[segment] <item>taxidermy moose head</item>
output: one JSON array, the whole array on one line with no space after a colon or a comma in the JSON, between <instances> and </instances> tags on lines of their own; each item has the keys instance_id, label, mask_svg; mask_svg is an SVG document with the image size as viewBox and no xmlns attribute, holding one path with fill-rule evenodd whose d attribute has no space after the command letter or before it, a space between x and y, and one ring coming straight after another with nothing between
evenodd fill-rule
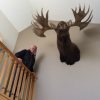
<instances>
[{"instance_id":1,"label":"taxidermy moose head","mask_svg":"<svg viewBox=\"0 0 100 100\"><path fill-rule=\"evenodd\" d=\"M34 23L34 21L32 22L33 26L33 30L36 35L41 37L45 37L44 32L48 30L51 30L52 29L56 31L57 35L57 46L60 54L60 58L61 62L64 62L69 65L73 65L76 62L80 60L80 51L78 47L71 41L69 31L70 27L74 26L78 26L80 29L81 30L87 26L89 24L93 17L92 14L92 10L90 13L88 17L85 21L82 21L87 15L89 13L90 9L90 6L86 12L85 11L85 5L82 11L81 6L79 6L79 8L78 12L76 7L75 10L73 8L72 11L73 13L75 18L75 22L69 21L71 22L68 22L60 21L57 26L51 23L49 25L48 20L48 10L45 17L44 17L43 13L43 8L41 11L41 15L37 13L36 17L35 18L33 17L35 21Z\"/></svg>"}]
</instances>

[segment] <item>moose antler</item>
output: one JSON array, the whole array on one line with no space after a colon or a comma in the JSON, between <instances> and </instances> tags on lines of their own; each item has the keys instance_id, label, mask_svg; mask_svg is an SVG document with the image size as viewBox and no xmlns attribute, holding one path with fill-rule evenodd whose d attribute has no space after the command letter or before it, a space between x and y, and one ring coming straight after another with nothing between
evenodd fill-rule
<instances>
[{"instance_id":1,"label":"moose antler","mask_svg":"<svg viewBox=\"0 0 100 100\"><path fill-rule=\"evenodd\" d=\"M43 9L41 10L41 14L40 16L37 12L36 18L33 17L36 22L32 22L33 26L33 30L35 34L41 37L45 37L44 32L51 29L55 29L56 26L53 24L51 22L49 26L48 21L48 10L46 13L46 17L44 17L43 13Z\"/></svg>"},{"instance_id":2,"label":"moose antler","mask_svg":"<svg viewBox=\"0 0 100 100\"><path fill-rule=\"evenodd\" d=\"M79 6L79 10L77 14L77 8L74 9L76 10L72 9L72 13L73 12L75 18L75 22L70 26L79 26L81 30L82 29L85 28L90 22L92 20L93 16L92 15L92 10L90 13L88 18L83 22L82 21L86 16L89 12L90 10L90 5L86 13L85 12L85 5L82 11L80 4Z\"/></svg>"},{"instance_id":3,"label":"moose antler","mask_svg":"<svg viewBox=\"0 0 100 100\"><path fill-rule=\"evenodd\" d=\"M81 6L79 6L79 9L77 13L77 8L74 10L73 8L72 11L73 13L75 18L75 22L73 23L71 20L66 23L67 22L61 21L60 21L56 27L54 24L50 24L49 26L48 21L48 12L47 10L46 17L44 17L43 13L43 9L41 10L41 14L40 16L37 12L36 18L33 19L37 22L32 22L33 26L33 30L35 34L41 37L42 37L46 36L44 34L44 32L50 29L54 29L56 31L57 35L57 46L59 51L60 57L61 62L64 62L69 65L73 65L76 62L80 60L80 51L76 44L73 43L70 38L69 30L71 26L79 26L81 30L82 29L85 28L90 22L91 21L93 17L92 14L92 10L90 13L88 17L85 21L82 21L88 14L90 10L90 6L87 11L86 13L85 10L85 5L82 11Z\"/></svg>"}]
</instances>

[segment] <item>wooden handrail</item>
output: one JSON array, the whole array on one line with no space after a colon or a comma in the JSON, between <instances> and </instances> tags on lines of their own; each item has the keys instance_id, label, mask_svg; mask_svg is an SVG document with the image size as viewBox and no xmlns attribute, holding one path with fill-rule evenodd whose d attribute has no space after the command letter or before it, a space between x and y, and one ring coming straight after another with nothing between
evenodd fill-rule
<instances>
[{"instance_id":1,"label":"wooden handrail","mask_svg":"<svg viewBox=\"0 0 100 100\"><path fill-rule=\"evenodd\" d=\"M15 55L0 41L0 64L2 68L0 68L1 69L0 72L1 72L0 75L0 84L2 89L0 90L0 94L1 94L4 96L6 97L4 98L8 98L7 97L11 99L5 99L6 100L20 100L18 99L22 100L23 99L23 93L27 94L27 97L24 98L26 100L26 99L28 100L32 100L33 84L35 79L35 73L30 71L24 64L19 62L19 61ZM27 98L31 98L32 99L27 99ZM27 87L25 90L25 86ZM1 95L0 95L0 99L1 97ZM31 86L32 88L30 88Z\"/></svg>"},{"instance_id":2,"label":"wooden handrail","mask_svg":"<svg viewBox=\"0 0 100 100\"><path fill-rule=\"evenodd\" d=\"M19 63L20 63L16 56L3 44L0 40L0 47L4 47L2 48L14 59ZM22 66L25 66L26 70L31 73L35 74L36 73L32 72L22 63Z\"/></svg>"}]
</instances>

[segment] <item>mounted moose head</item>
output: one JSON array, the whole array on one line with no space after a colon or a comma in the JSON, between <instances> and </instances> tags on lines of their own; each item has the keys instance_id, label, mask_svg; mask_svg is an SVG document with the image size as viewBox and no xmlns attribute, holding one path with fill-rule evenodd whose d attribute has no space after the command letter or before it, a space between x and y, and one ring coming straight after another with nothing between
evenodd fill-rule
<instances>
[{"instance_id":1,"label":"mounted moose head","mask_svg":"<svg viewBox=\"0 0 100 100\"><path fill-rule=\"evenodd\" d=\"M75 26L76 26L80 27L80 31L81 30L87 26L89 24L93 17L92 14L92 10L90 13L88 18L83 22L82 21L86 16L89 12L90 10L90 6L87 11L86 13L85 10L85 5L82 11L81 6L79 6L79 9L77 13L77 8L74 9L76 10L72 9L72 13L73 12L75 18L75 22L70 21L70 23L68 22L60 21L57 26L51 23L50 24L49 26L48 21L48 12L47 10L46 17L44 17L43 12L43 8L41 11L41 15L40 15L37 13L36 17L33 19L37 22L32 21L34 22L32 22L33 26L33 30L35 34L41 37L45 37L44 32L48 30L51 30L52 29L56 31L57 35L57 46L60 54L60 58L61 62L64 62L69 65L73 65L75 62L80 60L80 51L78 47L71 41L69 31L70 27Z\"/></svg>"}]
</instances>

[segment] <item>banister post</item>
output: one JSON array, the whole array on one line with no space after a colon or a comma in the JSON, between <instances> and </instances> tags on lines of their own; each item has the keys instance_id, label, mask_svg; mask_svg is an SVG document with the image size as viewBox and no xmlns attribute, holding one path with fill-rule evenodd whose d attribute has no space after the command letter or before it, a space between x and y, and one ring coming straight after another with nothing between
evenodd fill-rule
<instances>
[{"instance_id":1,"label":"banister post","mask_svg":"<svg viewBox=\"0 0 100 100\"><path fill-rule=\"evenodd\" d=\"M1 70L0 80L0 84L1 84L4 76L4 72L5 72L8 61L9 55L8 57L8 53L5 59L4 63Z\"/></svg>"},{"instance_id":2,"label":"banister post","mask_svg":"<svg viewBox=\"0 0 100 100\"><path fill-rule=\"evenodd\" d=\"M11 74L8 86L6 95L9 96L9 95L11 88L14 77L14 74L16 70L17 62L15 60L14 63Z\"/></svg>"},{"instance_id":3,"label":"banister post","mask_svg":"<svg viewBox=\"0 0 100 100\"><path fill-rule=\"evenodd\" d=\"M10 58L10 63L8 65L5 73L5 77L2 88L2 93L4 93L4 94L8 91L6 89L9 82L8 83L9 80L7 79L9 79L12 66L13 62L13 58L12 57L8 57Z\"/></svg>"},{"instance_id":4,"label":"banister post","mask_svg":"<svg viewBox=\"0 0 100 100\"><path fill-rule=\"evenodd\" d=\"M19 80L17 88L16 96L15 100L20 100L18 99L21 87L22 80L24 71L24 66L20 66L23 68L21 68L21 72L19 78Z\"/></svg>"},{"instance_id":5,"label":"banister post","mask_svg":"<svg viewBox=\"0 0 100 100\"><path fill-rule=\"evenodd\" d=\"M14 77L14 82L13 86L12 91L11 99L14 99L16 90L18 79L20 77L18 77L20 73L20 64L19 64L15 67L17 67L16 75Z\"/></svg>"},{"instance_id":6,"label":"banister post","mask_svg":"<svg viewBox=\"0 0 100 100\"><path fill-rule=\"evenodd\" d=\"M23 96L24 88L25 88L25 84L26 78L27 70L24 70L24 72L22 84L21 90L19 94L19 100L22 100ZM25 67L25 66L24 65L24 67Z\"/></svg>"},{"instance_id":7,"label":"banister post","mask_svg":"<svg viewBox=\"0 0 100 100\"><path fill-rule=\"evenodd\" d=\"M0 63L1 63L4 56L5 50L3 48L0 54Z\"/></svg>"},{"instance_id":8,"label":"banister post","mask_svg":"<svg viewBox=\"0 0 100 100\"><path fill-rule=\"evenodd\" d=\"M34 83L36 79L33 73L31 73L31 80L29 93L29 98L27 99L32 100L33 98L33 93L34 87Z\"/></svg>"},{"instance_id":9,"label":"banister post","mask_svg":"<svg viewBox=\"0 0 100 100\"><path fill-rule=\"evenodd\" d=\"M29 72L26 80L26 87L24 93L25 91L24 96L25 97L24 100L27 100L28 92L30 85L29 87L30 79L30 74Z\"/></svg>"}]
</instances>

